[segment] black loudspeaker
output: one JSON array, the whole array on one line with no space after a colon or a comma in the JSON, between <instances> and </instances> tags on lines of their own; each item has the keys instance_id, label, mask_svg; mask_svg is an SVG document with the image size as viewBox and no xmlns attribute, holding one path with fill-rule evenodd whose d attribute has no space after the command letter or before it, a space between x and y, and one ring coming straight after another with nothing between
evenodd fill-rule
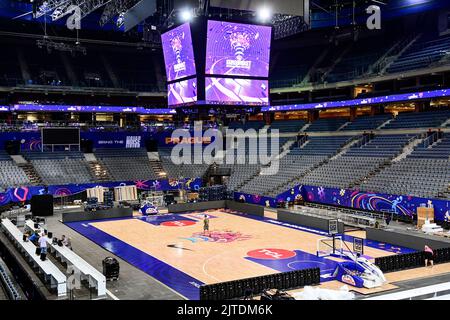
<instances>
[{"instance_id":1,"label":"black loudspeaker","mask_svg":"<svg viewBox=\"0 0 450 320\"><path fill-rule=\"evenodd\" d=\"M158 145L157 140L153 139L147 139L145 142L146 150L149 152L157 152L158 150Z\"/></svg>"},{"instance_id":2,"label":"black loudspeaker","mask_svg":"<svg viewBox=\"0 0 450 320\"><path fill-rule=\"evenodd\" d=\"M31 210L34 216L52 216L53 214L53 196L51 195L37 195L32 197L31 202Z\"/></svg>"},{"instance_id":3,"label":"black loudspeaker","mask_svg":"<svg viewBox=\"0 0 450 320\"><path fill-rule=\"evenodd\" d=\"M80 144L81 149L83 152L84 153L93 153L93 141L89 139L81 139Z\"/></svg>"},{"instance_id":4,"label":"black loudspeaker","mask_svg":"<svg viewBox=\"0 0 450 320\"><path fill-rule=\"evenodd\" d=\"M18 140L7 140L9 141L5 141L5 148L6 152L10 155L18 155L20 152L20 141Z\"/></svg>"}]
</instances>

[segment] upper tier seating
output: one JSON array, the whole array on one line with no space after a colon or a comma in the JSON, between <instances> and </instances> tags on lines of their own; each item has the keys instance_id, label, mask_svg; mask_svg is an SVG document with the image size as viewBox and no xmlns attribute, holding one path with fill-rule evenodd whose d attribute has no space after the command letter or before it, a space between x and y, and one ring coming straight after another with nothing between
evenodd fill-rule
<instances>
[{"instance_id":1,"label":"upper tier seating","mask_svg":"<svg viewBox=\"0 0 450 320\"><path fill-rule=\"evenodd\" d=\"M75 183L88 183L94 181L87 163L82 152L29 152L22 155L28 160L29 160L44 183L48 185L57 185Z\"/></svg>"},{"instance_id":2,"label":"upper tier seating","mask_svg":"<svg viewBox=\"0 0 450 320\"><path fill-rule=\"evenodd\" d=\"M444 123L448 119L450 118L450 111L445 110L443 111L424 112L416 113L417 112L409 113L401 113L393 120L381 128L383 129L390 129L413 128L430 128L437 127Z\"/></svg>"},{"instance_id":3,"label":"upper tier seating","mask_svg":"<svg viewBox=\"0 0 450 320\"><path fill-rule=\"evenodd\" d=\"M312 65L325 49L323 46L316 46L314 47L310 47L306 50L301 50L301 59L299 59L297 54L293 54L293 49L283 50L275 54L275 67L271 69L270 86L271 88L284 87L289 87L294 84L299 83L304 79Z\"/></svg>"},{"instance_id":4,"label":"upper tier seating","mask_svg":"<svg viewBox=\"0 0 450 320\"><path fill-rule=\"evenodd\" d=\"M379 38L374 38L362 39L355 43L349 52L336 64L327 77L327 82L336 82L348 80L362 75L369 71L369 67L379 59L392 45L392 39L388 39L387 37L383 37Z\"/></svg>"},{"instance_id":5,"label":"upper tier seating","mask_svg":"<svg viewBox=\"0 0 450 320\"><path fill-rule=\"evenodd\" d=\"M264 127L265 123L262 121L248 121L244 123L238 122L233 122L227 127L230 129L244 129L242 130L253 129L258 130Z\"/></svg>"},{"instance_id":6,"label":"upper tier seating","mask_svg":"<svg viewBox=\"0 0 450 320\"><path fill-rule=\"evenodd\" d=\"M450 48L450 36L445 36L436 38L425 35L403 53L387 70L390 73L403 72L411 70L419 69L428 67L431 63L439 61L443 57L447 55Z\"/></svg>"},{"instance_id":7,"label":"upper tier seating","mask_svg":"<svg viewBox=\"0 0 450 320\"><path fill-rule=\"evenodd\" d=\"M158 179L150 164L150 162L146 151L144 148L130 149L117 149L113 148L109 149L96 149L94 153L98 160L102 162L106 166L112 177L116 181L145 180L154 179Z\"/></svg>"},{"instance_id":8,"label":"upper tier seating","mask_svg":"<svg viewBox=\"0 0 450 320\"><path fill-rule=\"evenodd\" d=\"M385 122L392 118L393 117L389 114L381 114L383 115L368 116L364 116L358 117L353 121L349 124L340 130L341 131L347 131L356 130L360 131L369 130L374 130L376 129Z\"/></svg>"},{"instance_id":9,"label":"upper tier seating","mask_svg":"<svg viewBox=\"0 0 450 320\"><path fill-rule=\"evenodd\" d=\"M280 133L291 132L298 132L306 123L305 121L301 120L277 120L279 121L275 121L271 124L270 129L275 129L279 130Z\"/></svg>"},{"instance_id":10,"label":"upper tier seating","mask_svg":"<svg viewBox=\"0 0 450 320\"><path fill-rule=\"evenodd\" d=\"M337 130L347 122L348 122L348 119L344 118L325 118L323 119L319 119L314 121L305 131L308 132L312 132L331 131L335 131Z\"/></svg>"}]
</instances>

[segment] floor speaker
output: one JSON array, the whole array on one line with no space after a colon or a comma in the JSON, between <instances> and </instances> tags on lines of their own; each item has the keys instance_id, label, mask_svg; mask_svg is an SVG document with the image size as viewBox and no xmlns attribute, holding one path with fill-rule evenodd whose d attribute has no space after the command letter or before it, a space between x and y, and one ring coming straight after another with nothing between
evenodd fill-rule
<instances>
[{"instance_id":1,"label":"floor speaker","mask_svg":"<svg viewBox=\"0 0 450 320\"><path fill-rule=\"evenodd\" d=\"M32 197L31 202L31 210L34 216L52 216L53 214L53 196L51 195L37 195Z\"/></svg>"}]
</instances>

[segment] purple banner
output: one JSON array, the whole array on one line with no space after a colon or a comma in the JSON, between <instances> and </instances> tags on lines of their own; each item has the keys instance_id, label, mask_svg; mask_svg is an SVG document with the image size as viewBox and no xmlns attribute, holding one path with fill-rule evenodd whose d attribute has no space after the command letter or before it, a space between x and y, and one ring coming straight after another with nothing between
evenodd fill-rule
<instances>
[{"instance_id":1,"label":"purple banner","mask_svg":"<svg viewBox=\"0 0 450 320\"><path fill-rule=\"evenodd\" d=\"M336 101L315 103L287 105L273 106L262 108L262 112L273 111L286 111L295 110L318 109L322 109L344 107L360 106L387 103L406 101L412 101L416 100L450 96L450 89L442 89L438 90L435 90L403 94L390 95L359 99Z\"/></svg>"},{"instance_id":2,"label":"purple banner","mask_svg":"<svg viewBox=\"0 0 450 320\"><path fill-rule=\"evenodd\" d=\"M143 107L127 106L85 106L63 105L53 105L31 104L15 104L8 109L11 111L31 111L54 112L98 112L121 113L127 113L150 114L172 114L177 112L172 109L148 109Z\"/></svg>"},{"instance_id":3,"label":"purple banner","mask_svg":"<svg viewBox=\"0 0 450 320\"><path fill-rule=\"evenodd\" d=\"M269 86L267 80L234 79L230 78L205 78L205 85L206 103L211 104L249 105L268 105L269 101Z\"/></svg>"},{"instance_id":4,"label":"purple banner","mask_svg":"<svg viewBox=\"0 0 450 320\"><path fill-rule=\"evenodd\" d=\"M270 55L271 35L271 27L216 21L208 21L207 45L205 74L216 75L229 75L259 77L268 77Z\"/></svg>"},{"instance_id":5,"label":"purple banner","mask_svg":"<svg viewBox=\"0 0 450 320\"><path fill-rule=\"evenodd\" d=\"M234 199L235 201L248 203L265 206L266 207L271 207L276 208L277 204L276 199L273 198L256 195L252 195L244 193L236 192L234 194Z\"/></svg>"},{"instance_id":6,"label":"purple banner","mask_svg":"<svg viewBox=\"0 0 450 320\"><path fill-rule=\"evenodd\" d=\"M188 22L161 35L167 79L167 81L171 81L195 75L196 71L195 61L190 26Z\"/></svg>"},{"instance_id":7,"label":"purple banner","mask_svg":"<svg viewBox=\"0 0 450 320\"><path fill-rule=\"evenodd\" d=\"M433 206L435 214L435 220L450 222L450 201L441 199L433 199L417 197L406 195L400 195L384 194L368 192L361 192L357 190L330 188L319 186L309 186L299 185L278 195L276 199L266 197L235 192L234 197L235 201L243 201L247 203L276 207L278 202L288 202L296 200L305 200L305 201L345 207L376 212L383 212L399 216L410 217L416 216L417 208L424 206Z\"/></svg>"},{"instance_id":8,"label":"purple banner","mask_svg":"<svg viewBox=\"0 0 450 320\"><path fill-rule=\"evenodd\" d=\"M435 220L440 221L449 221L450 217L450 201L438 199L433 199L417 197L406 195L399 195L385 194L366 192L362 192L355 190L309 186L303 186L303 196L306 201L323 203L328 204L372 211L392 213L403 216L411 217L416 216L417 208L421 206L430 205L434 206L435 216Z\"/></svg>"},{"instance_id":9,"label":"purple banner","mask_svg":"<svg viewBox=\"0 0 450 320\"><path fill-rule=\"evenodd\" d=\"M168 106L178 106L194 104L197 100L197 78L192 78L194 79L190 79L176 82L168 85Z\"/></svg>"}]
</instances>

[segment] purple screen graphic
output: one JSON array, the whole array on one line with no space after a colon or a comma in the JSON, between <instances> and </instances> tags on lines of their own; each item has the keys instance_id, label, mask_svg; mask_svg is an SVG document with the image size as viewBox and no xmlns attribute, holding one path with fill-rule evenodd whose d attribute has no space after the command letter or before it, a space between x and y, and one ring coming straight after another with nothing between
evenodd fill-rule
<instances>
[{"instance_id":1,"label":"purple screen graphic","mask_svg":"<svg viewBox=\"0 0 450 320\"><path fill-rule=\"evenodd\" d=\"M185 80L183 81L179 81L168 85L168 105L171 106L183 105L192 104L197 101L197 78Z\"/></svg>"},{"instance_id":2,"label":"purple screen graphic","mask_svg":"<svg viewBox=\"0 0 450 320\"><path fill-rule=\"evenodd\" d=\"M196 69L191 32L189 23L186 23L161 35L164 56L167 79L167 81L171 81L186 77L191 76L196 74Z\"/></svg>"},{"instance_id":3,"label":"purple screen graphic","mask_svg":"<svg viewBox=\"0 0 450 320\"><path fill-rule=\"evenodd\" d=\"M270 55L271 35L271 27L216 21L208 21L206 60L205 73L213 75L230 75L260 77L268 77Z\"/></svg>"},{"instance_id":4,"label":"purple screen graphic","mask_svg":"<svg viewBox=\"0 0 450 320\"><path fill-rule=\"evenodd\" d=\"M230 78L206 78L205 81L206 103L217 104L246 105L268 105L269 101L269 86L267 80L236 79Z\"/></svg>"}]
</instances>

